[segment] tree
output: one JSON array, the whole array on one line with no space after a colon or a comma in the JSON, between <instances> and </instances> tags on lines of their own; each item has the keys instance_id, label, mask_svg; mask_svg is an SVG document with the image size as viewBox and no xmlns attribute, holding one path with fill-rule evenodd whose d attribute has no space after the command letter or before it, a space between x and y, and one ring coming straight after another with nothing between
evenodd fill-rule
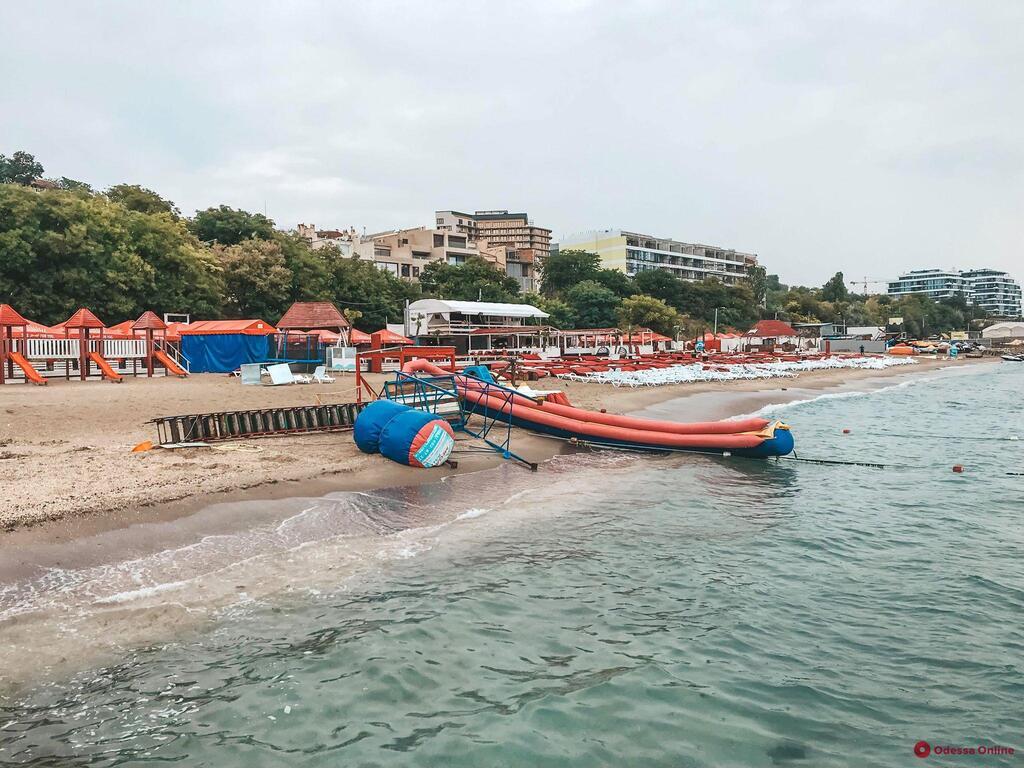
<instances>
[{"instance_id":1,"label":"tree","mask_svg":"<svg viewBox=\"0 0 1024 768\"><path fill-rule=\"evenodd\" d=\"M181 222L130 212L101 196L61 190L40 194L19 185L0 184L0 301L11 303L33 320L51 325L63 320L80 306L87 306L109 323L136 317L146 310L219 314L221 302L220 272L209 250L203 247Z\"/></svg>"},{"instance_id":2,"label":"tree","mask_svg":"<svg viewBox=\"0 0 1024 768\"><path fill-rule=\"evenodd\" d=\"M564 300L569 305L576 316L576 327L583 328L597 328L614 327L617 321L616 312L620 303L620 299L611 290L592 280L588 280L579 283L564 292Z\"/></svg>"},{"instance_id":3,"label":"tree","mask_svg":"<svg viewBox=\"0 0 1024 768\"><path fill-rule=\"evenodd\" d=\"M324 259L311 249L307 241L295 234L274 231L270 239L280 246L290 277L288 283L288 302L301 301L330 300L330 274Z\"/></svg>"},{"instance_id":4,"label":"tree","mask_svg":"<svg viewBox=\"0 0 1024 768\"><path fill-rule=\"evenodd\" d=\"M769 288L769 282L767 272L763 266L758 265L752 268L750 275L750 286L754 295L755 302L760 306L765 307ZM776 275L776 283L778 279Z\"/></svg>"},{"instance_id":5,"label":"tree","mask_svg":"<svg viewBox=\"0 0 1024 768\"><path fill-rule=\"evenodd\" d=\"M0 153L0 183L11 183L25 185L30 184L33 180L41 178L44 172L43 166L38 162L32 154L24 151L15 151L9 159Z\"/></svg>"},{"instance_id":6,"label":"tree","mask_svg":"<svg viewBox=\"0 0 1024 768\"><path fill-rule=\"evenodd\" d=\"M223 274L227 311L238 317L262 318L279 317L289 299L292 275L286 264L281 245L274 241L251 238L230 246L217 245L215 249Z\"/></svg>"},{"instance_id":7,"label":"tree","mask_svg":"<svg viewBox=\"0 0 1024 768\"><path fill-rule=\"evenodd\" d=\"M576 325L576 315L572 307L564 301L556 298L545 297L536 293L530 293L522 296L524 303L537 307L550 316L540 320L534 324L548 325L558 329L573 329Z\"/></svg>"},{"instance_id":8,"label":"tree","mask_svg":"<svg viewBox=\"0 0 1024 768\"><path fill-rule=\"evenodd\" d=\"M541 292L547 296L556 296L586 280L595 280L600 267L600 258L597 254L580 250L560 250L546 257L543 264Z\"/></svg>"},{"instance_id":9,"label":"tree","mask_svg":"<svg viewBox=\"0 0 1024 768\"><path fill-rule=\"evenodd\" d=\"M469 257L462 265L452 265L439 261L430 262L423 269L420 276L420 283L424 294L438 298L474 301L510 302L517 301L519 284L515 279L497 270L493 265L479 257Z\"/></svg>"},{"instance_id":10,"label":"tree","mask_svg":"<svg viewBox=\"0 0 1024 768\"><path fill-rule=\"evenodd\" d=\"M63 176L58 180L55 183L59 189L76 192L79 192L91 195L95 192L92 187L87 183Z\"/></svg>"},{"instance_id":11,"label":"tree","mask_svg":"<svg viewBox=\"0 0 1024 768\"><path fill-rule=\"evenodd\" d=\"M166 200L153 191L138 185L121 184L110 187L105 194L108 199L122 205L129 210L149 214L167 213L176 218L181 215L179 209L170 201Z\"/></svg>"},{"instance_id":12,"label":"tree","mask_svg":"<svg viewBox=\"0 0 1024 768\"><path fill-rule=\"evenodd\" d=\"M261 214L256 214L222 205L216 208L212 207L197 213L190 223L190 227L200 240L207 243L215 242L225 246L237 244L247 239L259 239L268 240L272 238L274 233L274 222Z\"/></svg>"},{"instance_id":13,"label":"tree","mask_svg":"<svg viewBox=\"0 0 1024 768\"><path fill-rule=\"evenodd\" d=\"M337 247L332 244L312 252L322 259L328 276L328 293L334 302L339 305L355 327L364 331L371 332L382 329L389 322L401 322L404 316L404 304L418 297L418 286L405 282L376 266L373 262L344 256ZM358 313L349 317L350 309Z\"/></svg>"},{"instance_id":14,"label":"tree","mask_svg":"<svg viewBox=\"0 0 1024 768\"><path fill-rule=\"evenodd\" d=\"M677 309L682 306L682 281L666 270L657 269L639 272L633 279L634 291L654 297Z\"/></svg>"},{"instance_id":15,"label":"tree","mask_svg":"<svg viewBox=\"0 0 1024 768\"><path fill-rule=\"evenodd\" d=\"M840 301L847 301L849 297L849 292L846 286L843 272L839 271L826 282L821 291L821 298L825 301L829 301L833 302Z\"/></svg>"},{"instance_id":16,"label":"tree","mask_svg":"<svg viewBox=\"0 0 1024 768\"><path fill-rule=\"evenodd\" d=\"M633 282L626 273L613 269L599 269L592 279L607 288L621 298L625 298L636 293Z\"/></svg>"},{"instance_id":17,"label":"tree","mask_svg":"<svg viewBox=\"0 0 1024 768\"><path fill-rule=\"evenodd\" d=\"M635 295L623 300L617 311L618 324L620 328L639 328L644 327L666 335L672 336L680 322L679 314L665 302L653 297L644 295Z\"/></svg>"}]
</instances>

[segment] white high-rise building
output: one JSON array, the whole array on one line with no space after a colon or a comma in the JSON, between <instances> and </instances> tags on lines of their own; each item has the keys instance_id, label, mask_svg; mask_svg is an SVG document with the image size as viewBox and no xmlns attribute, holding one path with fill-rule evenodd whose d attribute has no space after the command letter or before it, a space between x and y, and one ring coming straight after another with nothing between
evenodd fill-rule
<instances>
[{"instance_id":1,"label":"white high-rise building","mask_svg":"<svg viewBox=\"0 0 1024 768\"><path fill-rule=\"evenodd\" d=\"M897 297L912 294L924 294L934 300L960 296L994 316L1020 318L1022 310L1020 285L1007 272L984 268L965 271L936 269L914 270L901 275L899 279L888 283L888 295Z\"/></svg>"}]
</instances>

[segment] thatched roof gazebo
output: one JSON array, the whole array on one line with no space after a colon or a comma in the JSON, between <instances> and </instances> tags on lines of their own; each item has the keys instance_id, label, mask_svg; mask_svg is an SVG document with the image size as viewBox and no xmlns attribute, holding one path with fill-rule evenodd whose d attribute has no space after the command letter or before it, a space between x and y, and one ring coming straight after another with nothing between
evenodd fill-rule
<instances>
[{"instance_id":1,"label":"thatched roof gazebo","mask_svg":"<svg viewBox=\"0 0 1024 768\"><path fill-rule=\"evenodd\" d=\"M308 331L318 329L332 330L340 334L345 333L350 327L350 323L332 302L295 302L284 314L276 325L280 331Z\"/></svg>"}]
</instances>

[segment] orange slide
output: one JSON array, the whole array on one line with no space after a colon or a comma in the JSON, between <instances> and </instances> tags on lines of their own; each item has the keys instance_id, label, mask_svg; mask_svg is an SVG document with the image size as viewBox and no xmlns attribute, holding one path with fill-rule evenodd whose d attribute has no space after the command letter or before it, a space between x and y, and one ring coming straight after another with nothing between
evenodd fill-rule
<instances>
[{"instance_id":1,"label":"orange slide","mask_svg":"<svg viewBox=\"0 0 1024 768\"><path fill-rule=\"evenodd\" d=\"M38 385L46 385L47 381L43 378L21 353L11 352L9 357L24 373L28 380Z\"/></svg>"},{"instance_id":2,"label":"orange slide","mask_svg":"<svg viewBox=\"0 0 1024 768\"><path fill-rule=\"evenodd\" d=\"M154 351L154 357L164 366L169 373L181 377L185 377L189 375L187 371L180 366L162 350L158 349Z\"/></svg>"},{"instance_id":3,"label":"orange slide","mask_svg":"<svg viewBox=\"0 0 1024 768\"><path fill-rule=\"evenodd\" d=\"M118 382L122 382L122 376L112 369L107 360L102 357L99 353L94 351L89 353L89 359L99 367L103 377L111 381Z\"/></svg>"}]
</instances>

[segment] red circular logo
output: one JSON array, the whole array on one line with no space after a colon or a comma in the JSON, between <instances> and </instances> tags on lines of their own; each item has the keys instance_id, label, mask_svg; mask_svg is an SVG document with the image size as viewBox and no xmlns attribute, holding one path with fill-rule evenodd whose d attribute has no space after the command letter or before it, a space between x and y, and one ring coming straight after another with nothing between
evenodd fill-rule
<instances>
[{"instance_id":1,"label":"red circular logo","mask_svg":"<svg viewBox=\"0 0 1024 768\"><path fill-rule=\"evenodd\" d=\"M929 756L931 752L931 745L926 741L921 740L916 743L914 747L914 753L917 758L925 758Z\"/></svg>"}]
</instances>

